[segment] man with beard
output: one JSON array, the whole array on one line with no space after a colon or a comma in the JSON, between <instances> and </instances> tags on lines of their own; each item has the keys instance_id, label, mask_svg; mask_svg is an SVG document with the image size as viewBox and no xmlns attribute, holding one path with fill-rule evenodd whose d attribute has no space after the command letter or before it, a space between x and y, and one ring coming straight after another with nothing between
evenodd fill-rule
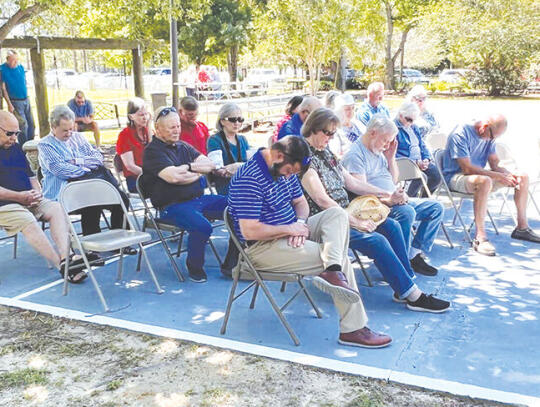
<instances>
[{"instance_id":1,"label":"man with beard","mask_svg":"<svg viewBox=\"0 0 540 407\"><path fill-rule=\"evenodd\" d=\"M310 166L311 154L307 142L298 136L286 136L267 149L261 149L234 174L230 186L228 204L236 234L247 247L246 252L255 268L267 272L292 272L314 276L313 282L318 288L332 296L340 318L339 344L375 348L383 347L392 343L389 336L371 331L367 326L367 316L356 283L353 269L348 257L349 225L347 212L340 207L332 207L309 218L309 207L296 174L306 171ZM241 261L237 267L243 267Z\"/></svg>"}]
</instances>

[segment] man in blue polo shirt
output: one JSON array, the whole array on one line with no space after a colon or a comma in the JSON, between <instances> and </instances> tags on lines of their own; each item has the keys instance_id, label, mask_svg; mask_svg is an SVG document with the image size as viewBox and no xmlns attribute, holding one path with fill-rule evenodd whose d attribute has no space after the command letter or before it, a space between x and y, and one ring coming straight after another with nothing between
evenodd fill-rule
<instances>
[{"instance_id":1,"label":"man in blue polo shirt","mask_svg":"<svg viewBox=\"0 0 540 407\"><path fill-rule=\"evenodd\" d=\"M372 348L388 346L392 340L389 336L373 332L367 326L367 316L356 283L353 269L348 257L349 222L347 213L341 207L332 207L309 218L309 207L296 174L307 170L311 157L309 147L303 138L288 136L273 144L270 149L261 149L243 166L236 172L231 181L229 193L229 207L235 230L240 239L248 246L246 251L255 268L261 271L276 272L293 272L315 276L313 282L318 288L332 296L340 317L340 328L339 343Z\"/></svg>"},{"instance_id":2,"label":"man in blue polo shirt","mask_svg":"<svg viewBox=\"0 0 540 407\"><path fill-rule=\"evenodd\" d=\"M31 170L21 147L15 140L20 134L18 121L14 115L8 112L0 111L0 228L5 229L8 235L13 235L19 232L23 234L29 244L62 274L65 256L68 251L68 240L67 221L60 205L56 202L43 198L39 182ZM72 266L68 273L68 280L74 283L80 282L86 278L86 274L82 270L83 266L80 261L71 262ZM56 245L55 249L39 225L38 220L49 221L52 238Z\"/></svg>"},{"instance_id":3,"label":"man in blue polo shirt","mask_svg":"<svg viewBox=\"0 0 540 407\"><path fill-rule=\"evenodd\" d=\"M513 173L500 166L495 147L495 139L501 136L507 129L507 119L502 115L498 114L471 124L458 126L449 136L443 160L443 174L448 185L454 191L474 194L474 214L476 229L476 234L473 244L474 250L481 254L492 256L496 254L494 246L488 241L485 229L485 218L489 194L493 191L500 188L509 187L514 189L514 200L517 211L517 225L510 237L516 239L540 243L540 236L529 228L526 214L528 195L529 180L526 173ZM490 169L484 168L488 162Z\"/></svg>"},{"instance_id":4,"label":"man in blue polo shirt","mask_svg":"<svg viewBox=\"0 0 540 407\"><path fill-rule=\"evenodd\" d=\"M313 96L308 96L303 99L301 104L298 107L298 112L293 115L291 119L284 124L281 128L278 134L278 140L288 135L293 135L301 137L301 128L303 124L311 112L323 106L322 105L319 99Z\"/></svg>"},{"instance_id":5,"label":"man in blue polo shirt","mask_svg":"<svg viewBox=\"0 0 540 407\"><path fill-rule=\"evenodd\" d=\"M18 62L18 54L13 50L8 50L7 54L6 63L0 65L0 74L1 78L3 95L7 103L9 112L17 114L22 126L22 131L18 137L18 141L21 146L27 141L34 138L35 129L28 96L27 87L24 69Z\"/></svg>"},{"instance_id":6,"label":"man in blue polo shirt","mask_svg":"<svg viewBox=\"0 0 540 407\"><path fill-rule=\"evenodd\" d=\"M93 131L94 137L96 143L96 147L100 148L100 133L98 125L94 118L94 109L91 101L86 99L83 91L77 90L74 98L67 103L68 107L72 110L75 115L76 132Z\"/></svg>"},{"instance_id":7,"label":"man in blue polo shirt","mask_svg":"<svg viewBox=\"0 0 540 407\"><path fill-rule=\"evenodd\" d=\"M381 82L374 82L369 85L367 89L367 97L364 101L360 106L357 115L357 119L367 126L371 118L376 114L382 114L387 117L390 117L390 113L387 107L381 103L384 97L384 84Z\"/></svg>"},{"instance_id":8,"label":"man in blue polo shirt","mask_svg":"<svg viewBox=\"0 0 540 407\"><path fill-rule=\"evenodd\" d=\"M191 281L201 283L208 280L204 267L205 248L213 229L209 219L222 219L224 209L227 205L226 197L219 195L203 195L206 184L205 174L212 172L215 168L213 162L190 145L180 140L181 124L176 108L167 107L158 109L155 116L156 136L144 150L142 184L153 205L160 210L160 219L170 222L188 231L188 250L186 264ZM227 255L221 269L223 274L230 275L230 270L236 265L238 253L233 244L229 244Z\"/></svg>"}]
</instances>

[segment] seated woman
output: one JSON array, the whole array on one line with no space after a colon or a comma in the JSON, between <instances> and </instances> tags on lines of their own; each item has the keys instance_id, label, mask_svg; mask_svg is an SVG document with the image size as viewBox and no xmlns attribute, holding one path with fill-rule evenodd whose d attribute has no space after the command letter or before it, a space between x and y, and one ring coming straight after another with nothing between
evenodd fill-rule
<instances>
[{"instance_id":1,"label":"seated woman","mask_svg":"<svg viewBox=\"0 0 540 407\"><path fill-rule=\"evenodd\" d=\"M438 122L432 113L432 112L427 109L427 92L422 85L416 85L411 89L407 95L406 100L414 103L418 106L420 110L420 114L415 124L418 129L420 135L423 139L429 133L435 131L435 132L439 131L440 127Z\"/></svg>"},{"instance_id":2,"label":"seated woman","mask_svg":"<svg viewBox=\"0 0 540 407\"><path fill-rule=\"evenodd\" d=\"M143 150L150 141L152 137L149 129L150 117L146 103L143 99L136 97L128 101L127 108L128 126L122 130L119 134L116 146L116 152L121 157L124 174L129 192L136 193L136 179L142 172L142 166Z\"/></svg>"},{"instance_id":3,"label":"seated woman","mask_svg":"<svg viewBox=\"0 0 540 407\"><path fill-rule=\"evenodd\" d=\"M350 216L350 234L349 247L359 251L373 259L377 267L394 291L394 301L406 303L408 308L415 311L436 312L443 312L449 308L449 302L425 295L413 281L414 273L410 265L402 232L398 222L388 217L378 228L371 220L363 220ZM334 206L345 208L349 205L347 189L358 195L362 195L371 193L368 187L355 178L338 162L336 157L327 147L329 142L339 127L339 118L327 108L320 108L310 114L302 129L302 134L306 139L313 154L310 167L302 177L302 185L305 191L312 215Z\"/></svg>"},{"instance_id":4,"label":"seated woman","mask_svg":"<svg viewBox=\"0 0 540 407\"><path fill-rule=\"evenodd\" d=\"M277 141L278 135L280 130L283 125L291 119L292 115L296 113L298 109L298 107L302 102L304 96L293 96L288 102L285 111L285 115L281 118L277 124L272 136L272 141L270 145Z\"/></svg>"},{"instance_id":5,"label":"seated woman","mask_svg":"<svg viewBox=\"0 0 540 407\"><path fill-rule=\"evenodd\" d=\"M359 121L354 117L355 109L355 104L353 96L349 94L342 94L336 98L334 111L341 123L340 127L334 137L329 143L329 147L332 152L340 158L347 152L350 147L350 145L363 135L365 131L365 125Z\"/></svg>"},{"instance_id":6,"label":"seated woman","mask_svg":"<svg viewBox=\"0 0 540 407\"><path fill-rule=\"evenodd\" d=\"M399 131L397 136L398 146L396 154L396 158L404 157L414 161L427 177L427 183L429 191L433 192L441 182L441 178L438 170L431 159L431 155L426 146L420 134L418 129L414 124L419 114L419 108L415 103L409 102L405 102L401 106L394 121ZM412 180L408 188L407 194L412 197L417 197L422 185L421 180ZM422 190L422 197L426 197L427 193Z\"/></svg>"},{"instance_id":7,"label":"seated woman","mask_svg":"<svg viewBox=\"0 0 540 407\"><path fill-rule=\"evenodd\" d=\"M210 157L212 151L221 151L223 162L223 168L219 169L214 172L213 176L218 194L227 196L230 179L241 165L247 160L247 152L250 148L246 138L244 136L237 134L241 127L244 120L241 110L238 105L231 103L226 103L221 107L216 124L217 133L208 139L207 146L208 156Z\"/></svg>"}]
</instances>

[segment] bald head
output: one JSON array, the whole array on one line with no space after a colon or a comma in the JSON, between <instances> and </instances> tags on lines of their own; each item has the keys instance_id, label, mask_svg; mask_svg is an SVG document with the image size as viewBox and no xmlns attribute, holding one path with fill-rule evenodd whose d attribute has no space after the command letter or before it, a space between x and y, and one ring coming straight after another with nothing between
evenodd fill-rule
<instances>
[{"instance_id":1,"label":"bald head","mask_svg":"<svg viewBox=\"0 0 540 407\"><path fill-rule=\"evenodd\" d=\"M15 116L11 113L6 111L0 111L0 148L9 149L17 140L17 134L19 131L19 123Z\"/></svg>"},{"instance_id":2,"label":"bald head","mask_svg":"<svg viewBox=\"0 0 540 407\"><path fill-rule=\"evenodd\" d=\"M503 133L506 129L508 124L507 120L505 116L501 114L495 114L488 117L487 122L491 125L492 125L494 129L501 130L502 130Z\"/></svg>"},{"instance_id":3,"label":"bald head","mask_svg":"<svg viewBox=\"0 0 540 407\"><path fill-rule=\"evenodd\" d=\"M480 137L484 139L495 139L503 135L507 129L508 124L507 120L505 116L499 113L491 115L490 116L476 123L475 126Z\"/></svg>"},{"instance_id":4,"label":"bald head","mask_svg":"<svg viewBox=\"0 0 540 407\"><path fill-rule=\"evenodd\" d=\"M301 103L298 108L298 113L302 122L306 121L308 115L313 111L317 109L322 107L321 101L317 98L313 96L306 96Z\"/></svg>"},{"instance_id":5,"label":"bald head","mask_svg":"<svg viewBox=\"0 0 540 407\"><path fill-rule=\"evenodd\" d=\"M19 130L18 125L19 127L18 121L15 116L11 113L7 111L0 111L0 127L8 129L6 127L10 124L15 126L18 128L15 130Z\"/></svg>"}]
</instances>

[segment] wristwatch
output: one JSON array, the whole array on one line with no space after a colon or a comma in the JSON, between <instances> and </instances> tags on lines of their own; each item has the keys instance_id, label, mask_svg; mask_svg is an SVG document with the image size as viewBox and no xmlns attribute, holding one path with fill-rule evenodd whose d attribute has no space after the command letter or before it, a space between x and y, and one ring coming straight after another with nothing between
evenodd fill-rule
<instances>
[{"instance_id":1,"label":"wristwatch","mask_svg":"<svg viewBox=\"0 0 540 407\"><path fill-rule=\"evenodd\" d=\"M187 164L188 168L188 172L189 170L191 173L192 170L191 163L189 163Z\"/></svg>"},{"instance_id":2,"label":"wristwatch","mask_svg":"<svg viewBox=\"0 0 540 407\"><path fill-rule=\"evenodd\" d=\"M299 218L297 220L298 223L306 224L307 219Z\"/></svg>"}]
</instances>

